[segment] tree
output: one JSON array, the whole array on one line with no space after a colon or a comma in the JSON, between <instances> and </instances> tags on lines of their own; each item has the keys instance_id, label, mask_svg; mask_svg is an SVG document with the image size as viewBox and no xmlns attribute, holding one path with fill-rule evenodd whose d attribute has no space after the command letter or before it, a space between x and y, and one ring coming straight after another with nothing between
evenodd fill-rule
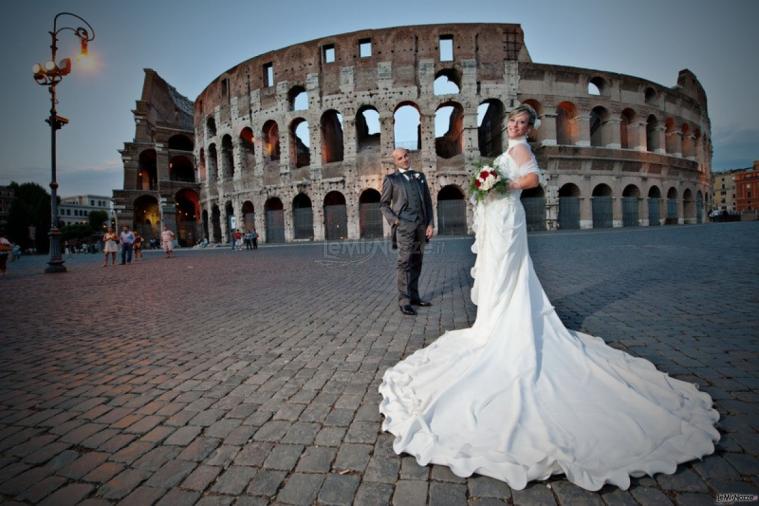
<instances>
[{"instance_id":1,"label":"tree","mask_svg":"<svg viewBox=\"0 0 759 506\"><path fill-rule=\"evenodd\" d=\"M93 230L89 224L75 223L63 226L61 230L61 236L64 241L73 239L82 240L90 238L93 234Z\"/></svg>"},{"instance_id":2,"label":"tree","mask_svg":"<svg viewBox=\"0 0 759 506\"><path fill-rule=\"evenodd\" d=\"M48 232L51 224L50 195L43 187L36 183L24 183L20 184L13 182L9 185L14 192L14 199L11 204L8 216L8 233L11 240L24 248L35 247L38 253L46 253L49 248ZM34 227L34 238L30 237L30 227Z\"/></svg>"},{"instance_id":3,"label":"tree","mask_svg":"<svg viewBox=\"0 0 759 506\"><path fill-rule=\"evenodd\" d=\"M89 220L89 225L93 231L97 232L101 231L103 225L108 219L108 214L104 211L99 210L95 211L90 211L88 216Z\"/></svg>"}]
</instances>

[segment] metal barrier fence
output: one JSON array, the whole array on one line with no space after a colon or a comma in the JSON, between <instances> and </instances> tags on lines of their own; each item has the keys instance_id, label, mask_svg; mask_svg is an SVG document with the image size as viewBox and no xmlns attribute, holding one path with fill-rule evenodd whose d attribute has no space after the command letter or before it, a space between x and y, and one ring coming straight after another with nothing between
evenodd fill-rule
<instances>
[{"instance_id":1,"label":"metal barrier fence","mask_svg":"<svg viewBox=\"0 0 759 506\"><path fill-rule=\"evenodd\" d=\"M361 228L360 233L361 238L381 238L383 234L382 216L379 203L364 203L359 205L360 227Z\"/></svg>"},{"instance_id":2,"label":"metal barrier fence","mask_svg":"<svg viewBox=\"0 0 759 506\"><path fill-rule=\"evenodd\" d=\"M529 231L542 231L546 230L546 218L545 197L528 197L526 198L522 198L521 201L525 210L527 229Z\"/></svg>"},{"instance_id":3,"label":"metal barrier fence","mask_svg":"<svg viewBox=\"0 0 759 506\"><path fill-rule=\"evenodd\" d=\"M636 197L622 197L622 203L623 225L625 227L633 227L639 225L639 199Z\"/></svg>"},{"instance_id":4,"label":"metal barrier fence","mask_svg":"<svg viewBox=\"0 0 759 506\"><path fill-rule=\"evenodd\" d=\"M347 238L347 214L345 205L330 205L324 207L325 231L325 236L326 240L337 240Z\"/></svg>"},{"instance_id":5,"label":"metal barrier fence","mask_svg":"<svg viewBox=\"0 0 759 506\"><path fill-rule=\"evenodd\" d=\"M466 205L464 199L457 199L453 200L444 200L438 201L438 235L465 235L467 231L466 216Z\"/></svg>"},{"instance_id":6,"label":"metal barrier fence","mask_svg":"<svg viewBox=\"0 0 759 506\"><path fill-rule=\"evenodd\" d=\"M612 197L600 196L596 197L592 197L592 210L593 228L611 228L613 224L613 201Z\"/></svg>"},{"instance_id":7,"label":"metal barrier fence","mask_svg":"<svg viewBox=\"0 0 759 506\"><path fill-rule=\"evenodd\" d=\"M311 206L304 208L293 208L293 225L294 239L313 239L313 214Z\"/></svg>"},{"instance_id":8,"label":"metal barrier fence","mask_svg":"<svg viewBox=\"0 0 759 506\"><path fill-rule=\"evenodd\" d=\"M267 210L265 215L266 227L266 241L269 243L280 243L285 241L285 237L284 214L283 210Z\"/></svg>"},{"instance_id":9,"label":"metal barrier fence","mask_svg":"<svg viewBox=\"0 0 759 506\"><path fill-rule=\"evenodd\" d=\"M580 202L579 197L565 197L563 196L559 198L559 210L558 223L559 229L579 229L580 211Z\"/></svg>"}]
</instances>

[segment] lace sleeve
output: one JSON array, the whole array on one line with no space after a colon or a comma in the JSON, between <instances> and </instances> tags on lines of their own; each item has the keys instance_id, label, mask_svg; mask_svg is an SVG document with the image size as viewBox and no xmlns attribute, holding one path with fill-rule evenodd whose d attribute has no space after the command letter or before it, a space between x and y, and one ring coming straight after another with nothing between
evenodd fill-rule
<instances>
[{"instance_id":1,"label":"lace sleeve","mask_svg":"<svg viewBox=\"0 0 759 506\"><path fill-rule=\"evenodd\" d=\"M541 171L534 156L532 154L529 160L527 161L518 168L518 173L520 177L531 173L535 173L539 175L541 174Z\"/></svg>"}]
</instances>

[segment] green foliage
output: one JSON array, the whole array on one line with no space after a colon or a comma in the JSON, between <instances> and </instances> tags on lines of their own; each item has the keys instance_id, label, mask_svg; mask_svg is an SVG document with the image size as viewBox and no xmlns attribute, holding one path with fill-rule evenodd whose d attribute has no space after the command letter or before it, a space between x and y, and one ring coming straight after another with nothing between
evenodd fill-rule
<instances>
[{"instance_id":1,"label":"green foliage","mask_svg":"<svg viewBox=\"0 0 759 506\"><path fill-rule=\"evenodd\" d=\"M61 229L62 239L65 240L75 239L80 240L86 239L93 235L94 232L90 224L75 223L66 225Z\"/></svg>"},{"instance_id":2,"label":"green foliage","mask_svg":"<svg viewBox=\"0 0 759 506\"><path fill-rule=\"evenodd\" d=\"M89 220L89 225L93 231L101 231L104 223L108 220L108 216L107 212L100 210L95 211L90 211L88 216Z\"/></svg>"},{"instance_id":3,"label":"green foliage","mask_svg":"<svg viewBox=\"0 0 759 506\"><path fill-rule=\"evenodd\" d=\"M11 241L18 244L23 248L35 247L38 253L47 253L49 246L48 233L51 221L50 200L50 195L41 185L34 183L24 183L20 184L12 182L10 186L14 191L15 197L10 206L8 217L8 234ZM30 226L35 227L34 238L30 238Z\"/></svg>"}]
</instances>

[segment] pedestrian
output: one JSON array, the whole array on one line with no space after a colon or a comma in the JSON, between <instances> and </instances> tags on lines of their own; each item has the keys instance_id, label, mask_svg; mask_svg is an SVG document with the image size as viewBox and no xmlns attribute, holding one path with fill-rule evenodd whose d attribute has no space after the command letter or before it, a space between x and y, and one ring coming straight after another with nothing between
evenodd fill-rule
<instances>
[{"instance_id":1,"label":"pedestrian","mask_svg":"<svg viewBox=\"0 0 759 506\"><path fill-rule=\"evenodd\" d=\"M7 262L8 258L12 255L13 247L12 243L6 238L4 233L0 231L0 276L4 276L6 272Z\"/></svg>"},{"instance_id":2,"label":"pedestrian","mask_svg":"<svg viewBox=\"0 0 759 506\"><path fill-rule=\"evenodd\" d=\"M134 238L134 234L127 225L124 225L122 231L120 235L121 249L121 266L132 262L132 257Z\"/></svg>"},{"instance_id":3,"label":"pedestrian","mask_svg":"<svg viewBox=\"0 0 759 506\"><path fill-rule=\"evenodd\" d=\"M134 233L134 241L133 245L134 255L134 260L135 262L139 259L143 258L142 248L144 240L140 233L136 230Z\"/></svg>"},{"instance_id":4,"label":"pedestrian","mask_svg":"<svg viewBox=\"0 0 759 506\"><path fill-rule=\"evenodd\" d=\"M102 239L104 246L103 250L104 254L104 262L103 267L107 267L108 263L108 257L110 253L112 259L111 264L115 265L116 258L116 254L118 250L118 242L119 238L112 228L108 226L108 228Z\"/></svg>"},{"instance_id":5,"label":"pedestrian","mask_svg":"<svg viewBox=\"0 0 759 506\"><path fill-rule=\"evenodd\" d=\"M252 250L252 235L250 230L249 230L244 234L243 238L245 247L245 250Z\"/></svg>"},{"instance_id":6,"label":"pedestrian","mask_svg":"<svg viewBox=\"0 0 759 506\"><path fill-rule=\"evenodd\" d=\"M258 248L258 235L256 230L254 226L251 231L251 238L254 250Z\"/></svg>"},{"instance_id":7,"label":"pedestrian","mask_svg":"<svg viewBox=\"0 0 759 506\"><path fill-rule=\"evenodd\" d=\"M173 245L175 237L174 232L170 230L168 226L164 226L164 230L161 234L161 239L164 251L165 251L165 258L171 258L173 255L174 245Z\"/></svg>"},{"instance_id":8,"label":"pedestrian","mask_svg":"<svg viewBox=\"0 0 759 506\"><path fill-rule=\"evenodd\" d=\"M242 234L240 230L239 229L235 229L233 233L233 238L232 249L235 250L239 248L241 251L242 245Z\"/></svg>"}]
</instances>

